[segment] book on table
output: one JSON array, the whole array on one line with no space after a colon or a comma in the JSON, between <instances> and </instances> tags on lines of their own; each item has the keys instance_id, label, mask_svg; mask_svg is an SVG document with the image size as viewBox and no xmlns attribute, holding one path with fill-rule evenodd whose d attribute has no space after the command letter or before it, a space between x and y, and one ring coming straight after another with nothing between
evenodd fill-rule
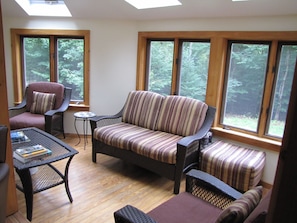
<instances>
[{"instance_id":1,"label":"book on table","mask_svg":"<svg viewBox=\"0 0 297 223\"><path fill-rule=\"evenodd\" d=\"M15 132L11 132L11 139L12 143L27 142L31 140L25 135L23 131L17 131Z\"/></svg>"},{"instance_id":2,"label":"book on table","mask_svg":"<svg viewBox=\"0 0 297 223\"><path fill-rule=\"evenodd\" d=\"M30 162L30 161L43 158L52 154L52 150L48 149L41 145L33 145L35 146L22 147L15 150L13 154L14 158L24 163Z\"/></svg>"}]
</instances>

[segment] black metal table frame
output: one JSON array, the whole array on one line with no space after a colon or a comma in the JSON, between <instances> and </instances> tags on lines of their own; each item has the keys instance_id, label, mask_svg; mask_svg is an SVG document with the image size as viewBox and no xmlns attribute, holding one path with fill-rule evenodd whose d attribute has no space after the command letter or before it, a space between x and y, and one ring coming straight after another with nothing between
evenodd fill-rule
<instances>
[{"instance_id":1,"label":"black metal table frame","mask_svg":"<svg viewBox=\"0 0 297 223\"><path fill-rule=\"evenodd\" d=\"M22 184L22 188L20 185L16 185L17 188L24 193L26 202L27 219L30 221L32 220L33 206L33 196L34 194L51 188L60 185L64 183L65 185L66 192L70 202L72 203L73 199L70 192L68 178L69 167L72 159L78 152L74 149L62 141L51 135L43 131L36 128L28 128L26 129L20 129L14 131L22 131L26 134L27 131L34 131L38 134L45 139L52 141L54 145L56 144L63 147L67 151L65 154L57 156L53 155L41 160L32 161L24 164L14 159L14 166L17 173L18 174ZM59 182L50 184L40 189L36 190L33 189L32 177L30 172L30 168L42 166L46 166L45 165L52 169L56 173L60 176L61 180ZM68 160L65 167L64 174L63 174L55 167L50 163L56 162L68 158ZM21 143L13 144L13 150L21 146L25 146L29 143L23 142L25 143ZM30 142L30 144L34 144L34 142Z\"/></svg>"},{"instance_id":2,"label":"black metal table frame","mask_svg":"<svg viewBox=\"0 0 297 223\"><path fill-rule=\"evenodd\" d=\"M75 145L79 145L81 141L81 139L77 129L77 120L82 120L83 122L83 130L84 146L84 150L88 142L87 138L88 130L88 122L89 118L96 116L94 113L90 112L77 112L75 113L74 114L74 124L75 130L79 139L78 143Z\"/></svg>"}]
</instances>

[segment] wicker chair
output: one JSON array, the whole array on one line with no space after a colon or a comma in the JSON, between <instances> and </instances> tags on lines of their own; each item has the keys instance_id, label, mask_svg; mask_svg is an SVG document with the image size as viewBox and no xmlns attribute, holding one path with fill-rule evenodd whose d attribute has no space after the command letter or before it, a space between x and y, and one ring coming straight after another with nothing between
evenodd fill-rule
<instances>
[{"instance_id":1,"label":"wicker chair","mask_svg":"<svg viewBox=\"0 0 297 223\"><path fill-rule=\"evenodd\" d=\"M71 88L64 87L62 84L50 82L36 82L28 85L25 91L25 94L22 102L18 106L9 108L10 120L10 126L12 130L17 129L31 127L36 127L49 133L52 134L59 132L61 132L65 139L64 129L64 125L63 121L64 113L68 108L70 102L71 96Z\"/></svg>"},{"instance_id":2,"label":"wicker chair","mask_svg":"<svg viewBox=\"0 0 297 223\"><path fill-rule=\"evenodd\" d=\"M192 169L186 176L186 192L181 193L155 208L146 214L135 207L128 205L114 212L114 218L116 223L178 223L182 222L187 223L197 222L202 223L208 223L231 222L233 223L242 222L246 223L251 222L265 222L265 218L268 208L270 199L271 191L262 199L262 187L259 186L248 191L243 194L234 189L220 180L202 171Z\"/></svg>"},{"instance_id":3,"label":"wicker chair","mask_svg":"<svg viewBox=\"0 0 297 223\"><path fill-rule=\"evenodd\" d=\"M7 136L7 132L8 130L6 126L0 125L0 223L4 223L6 218L6 212L7 198L8 178L9 172L9 168L8 164L5 163L6 155Z\"/></svg>"}]
</instances>

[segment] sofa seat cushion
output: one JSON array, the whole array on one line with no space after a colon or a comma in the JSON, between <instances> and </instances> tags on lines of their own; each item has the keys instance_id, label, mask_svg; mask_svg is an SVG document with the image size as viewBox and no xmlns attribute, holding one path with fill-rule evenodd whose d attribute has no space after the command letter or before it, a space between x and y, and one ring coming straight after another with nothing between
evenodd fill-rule
<instances>
[{"instance_id":1,"label":"sofa seat cushion","mask_svg":"<svg viewBox=\"0 0 297 223\"><path fill-rule=\"evenodd\" d=\"M172 134L158 131L153 131L149 134L138 137L133 140L131 150L136 153L150 158L156 160L166 163L172 164L176 164L177 144L180 139L182 139L182 137L177 135Z\"/></svg>"},{"instance_id":2,"label":"sofa seat cushion","mask_svg":"<svg viewBox=\"0 0 297 223\"><path fill-rule=\"evenodd\" d=\"M128 96L125 105L123 112L122 121L131 124L150 129L155 130L156 124L158 117L161 105L164 99L164 96L153 92L147 91L131 91Z\"/></svg>"},{"instance_id":3,"label":"sofa seat cushion","mask_svg":"<svg viewBox=\"0 0 297 223\"><path fill-rule=\"evenodd\" d=\"M162 131L174 134L183 136L187 136L195 134L199 130L203 123L208 109L208 105L201 101L181 96L167 96L164 100L161 107L159 117L157 121L157 126L156 130Z\"/></svg>"},{"instance_id":4,"label":"sofa seat cushion","mask_svg":"<svg viewBox=\"0 0 297 223\"><path fill-rule=\"evenodd\" d=\"M138 154L163 162L172 164L176 164L176 159L177 143L182 137L180 136L158 131L155 131L126 123L118 123L111 125L102 127L94 129L94 139L98 140L108 145L122 149L130 150Z\"/></svg>"},{"instance_id":5,"label":"sofa seat cushion","mask_svg":"<svg viewBox=\"0 0 297 223\"><path fill-rule=\"evenodd\" d=\"M200 223L214 223L222 211L220 208L216 207L205 201L198 198L187 192L183 192L157 207L149 212L148 215L153 218L156 222L161 223L191 223L195 222Z\"/></svg>"},{"instance_id":6,"label":"sofa seat cushion","mask_svg":"<svg viewBox=\"0 0 297 223\"><path fill-rule=\"evenodd\" d=\"M12 130L17 129L31 127L33 126L42 130L45 130L45 118L43 114L34 114L30 112L25 112L10 118L10 126Z\"/></svg>"}]
</instances>

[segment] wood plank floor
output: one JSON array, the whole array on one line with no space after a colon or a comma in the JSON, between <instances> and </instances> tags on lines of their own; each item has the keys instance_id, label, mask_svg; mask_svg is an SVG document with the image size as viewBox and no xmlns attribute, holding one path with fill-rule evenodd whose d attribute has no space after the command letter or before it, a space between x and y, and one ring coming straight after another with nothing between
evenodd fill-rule
<instances>
[{"instance_id":1,"label":"wood plank floor","mask_svg":"<svg viewBox=\"0 0 297 223\"><path fill-rule=\"evenodd\" d=\"M78 138L72 135L68 135L64 141L80 152L75 156L71 163L69 171L69 181L70 189L73 199L73 203L70 203L66 194L64 184L34 195L33 214L32 223L46 222L65 223L63 222L76 223L90 222L107 223L113 223L113 212L128 204L133 205L146 212L174 196L173 191L173 182L141 168L124 162L118 159L103 155L97 155L97 163L91 162L91 143L90 138L84 151L83 140L77 147ZM17 190L19 212L7 218L6 223L13 223L26 222L21 218L26 216L26 210L24 194ZM63 170L66 161L61 161L55 164L58 169ZM181 191L184 191L185 185L185 180L183 179Z\"/></svg>"}]
</instances>

